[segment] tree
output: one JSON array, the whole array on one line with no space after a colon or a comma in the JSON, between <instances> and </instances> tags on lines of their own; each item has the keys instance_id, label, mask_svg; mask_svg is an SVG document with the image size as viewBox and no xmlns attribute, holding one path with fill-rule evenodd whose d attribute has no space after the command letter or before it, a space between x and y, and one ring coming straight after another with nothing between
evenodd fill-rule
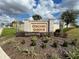
<instances>
[{"instance_id":1,"label":"tree","mask_svg":"<svg viewBox=\"0 0 79 59\"><path fill-rule=\"evenodd\" d=\"M41 16L36 14L37 15L34 15L32 16L34 20L39 20L43 18Z\"/></svg>"},{"instance_id":2,"label":"tree","mask_svg":"<svg viewBox=\"0 0 79 59\"><path fill-rule=\"evenodd\" d=\"M74 11L70 10L66 10L68 11L63 12L61 16L62 22L63 20L66 24L66 25L68 29L68 25L71 23L74 24L75 22L75 20L77 16Z\"/></svg>"}]
</instances>

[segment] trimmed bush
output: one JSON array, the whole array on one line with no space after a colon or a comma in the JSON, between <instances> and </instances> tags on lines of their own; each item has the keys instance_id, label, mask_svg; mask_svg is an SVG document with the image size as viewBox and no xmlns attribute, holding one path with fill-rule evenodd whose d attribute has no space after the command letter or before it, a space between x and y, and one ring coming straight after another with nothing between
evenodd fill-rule
<instances>
[{"instance_id":1,"label":"trimmed bush","mask_svg":"<svg viewBox=\"0 0 79 59\"><path fill-rule=\"evenodd\" d=\"M39 46L44 49L45 47L46 49L46 44L44 43L41 44L43 45Z\"/></svg>"},{"instance_id":2,"label":"trimmed bush","mask_svg":"<svg viewBox=\"0 0 79 59\"><path fill-rule=\"evenodd\" d=\"M70 44L75 46L77 42L77 39L76 39L72 40L72 42Z\"/></svg>"},{"instance_id":3,"label":"trimmed bush","mask_svg":"<svg viewBox=\"0 0 79 59\"><path fill-rule=\"evenodd\" d=\"M60 46L64 47L68 47L68 44L65 40L64 43Z\"/></svg>"},{"instance_id":4,"label":"trimmed bush","mask_svg":"<svg viewBox=\"0 0 79 59\"><path fill-rule=\"evenodd\" d=\"M47 39L42 41L45 43L48 43L48 40Z\"/></svg>"},{"instance_id":5,"label":"trimmed bush","mask_svg":"<svg viewBox=\"0 0 79 59\"><path fill-rule=\"evenodd\" d=\"M57 48L57 43L55 42L50 46L53 47Z\"/></svg>"},{"instance_id":6,"label":"trimmed bush","mask_svg":"<svg viewBox=\"0 0 79 59\"><path fill-rule=\"evenodd\" d=\"M47 55L47 59L53 59L52 55L47 54L46 57Z\"/></svg>"},{"instance_id":7,"label":"trimmed bush","mask_svg":"<svg viewBox=\"0 0 79 59\"><path fill-rule=\"evenodd\" d=\"M22 40L21 44L25 44L25 40Z\"/></svg>"},{"instance_id":8,"label":"trimmed bush","mask_svg":"<svg viewBox=\"0 0 79 59\"><path fill-rule=\"evenodd\" d=\"M55 38L56 37L59 37L60 35L60 29L57 29L54 33Z\"/></svg>"},{"instance_id":9,"label":"trimmed bush","mask_svg":"<svg viewBox=\"0 0 79 59\"><path fill-rule=\"evenodd\" d=\"M36 41L37 40L37 36L32 36L31 42L32 41Z\"/></svg>"},{"instance_id":10,"label":"trimmed bush","mask_svg":"<svg viewBox=\"0 0 79 59\"><path fill-rule=\"evenodd\" d=\"M29 45L32 46L36 46L36 42L35 41L31 41L33 42Z\"/></svg>"}]
</instances>

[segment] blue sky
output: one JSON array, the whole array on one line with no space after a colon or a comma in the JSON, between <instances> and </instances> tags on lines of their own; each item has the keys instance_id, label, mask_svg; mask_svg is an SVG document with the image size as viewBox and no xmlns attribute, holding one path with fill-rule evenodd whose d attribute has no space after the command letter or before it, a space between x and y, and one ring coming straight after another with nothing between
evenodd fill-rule
<instances>
[{"instance_id":1,"label":"blue sky","mask_svg":"<svg viewBox=\"0 0 79 59\"><path fill-rule=\"evenodd\" d=\"M58 4L62 2L62 0L53 0L54 2L54 3Z\"/></svg>"},{"instance_id":2,"label":"blue sky","mask_svg":"<svg viewBox=\"0 0 79 59\"><path fill-rule=\"evenodd\" d=\"M16 18L21 19L23 19L31 17L33 14L34 13L30 13L26 12L28 13L23 13L16 16ZM62 2L62 0L51 0L56 4L61 4ZM35 0L36 6L32 7L35 8L39 7L38 6L39 3L40 5L40 0ZM56 17L60 14L60 13L59 12L57 13L51 14Z\"/></svg>"},{"instance_id":3,"label":"blue sky","mask_svg":"<svg viewBox=\"0 0 79 59\"><path fill-rule=\"evenodd\" d=\"M50 18L56 20L60 17L61 13L67 10L73 8L71 9L78 10L79 10L79 0L0 0L0 21L3 21L4 16L6 20L11 20L12 22L13 19L24 20L22 19L27 19L27 18L31 19L31 16L35 14L39 14L40 15L44 18L48 18L46 19Z\"/></svg>"}]
</instances>

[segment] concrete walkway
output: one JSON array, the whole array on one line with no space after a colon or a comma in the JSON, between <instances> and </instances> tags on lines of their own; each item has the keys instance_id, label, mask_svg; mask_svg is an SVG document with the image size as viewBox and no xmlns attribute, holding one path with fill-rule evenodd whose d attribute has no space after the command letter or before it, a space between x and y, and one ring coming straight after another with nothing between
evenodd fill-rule
<instances>
[{"instance_id":1,"label":"concrete walkway","mask_svg":"<svg viewBox=\"0 0 79 59\"><path fill-rule=\"evenodd\" d=\"M0 59L10 59L10 57L5 53L1 47L0 48Z\"/></svg>"},{"instance_id":2,"label":"concrete walkway","mask_svg":"<svg viewBox=\"0 0 79 59\"><path fill-rule=\"evenodd\" d=\"M10 57L5 53L1 47L0 48L0 59L10 59ZM0 28L0 35L1 35L3 28Z\"/></svg>"}]
</instances>

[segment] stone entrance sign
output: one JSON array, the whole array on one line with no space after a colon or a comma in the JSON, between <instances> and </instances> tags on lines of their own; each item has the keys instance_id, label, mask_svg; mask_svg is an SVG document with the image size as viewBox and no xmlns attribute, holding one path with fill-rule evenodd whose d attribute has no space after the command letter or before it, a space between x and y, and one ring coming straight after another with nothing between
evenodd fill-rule
<instances>
[{"instance_id":1,"label":"stone entrance sign","mask_svg":"<svg viewBox=\"0 0 79 59\"><path fill-rule=\"evenodd\" d=\"M53 20L50 20L49 25L48 23L48 19L47 21L45 20L36 20L38 21L32 20L26 20L28 21L24 21L24 32L49 32L47 31L52 32L53 32L57 29L59 29L59 24L53 22ZM49 30L48 31L48 29L49 29Z\"/></svg>"},{"instance_id":2,"label":"stone entrance sign","mask_svg":"<svg viewBox=\"0 0 79 59\"><path fill-rule=\"evenodd\" d=\"M33 22L35 23L31 23L31 28L32 32L47 32L48 30L48 24L47 23L39 22Z\"/></svg>"},{"instance_id":3,"label":"stone entrance sign","mask_svg":"<svg viewBox=\"0 0 79 59\"><path fill-rule=\"evenodd\" d=\"M25 21L24 29L26 29L23 31L30 32L48 32L48 22L46 21Z\"/></svg>"}]
</instances>

